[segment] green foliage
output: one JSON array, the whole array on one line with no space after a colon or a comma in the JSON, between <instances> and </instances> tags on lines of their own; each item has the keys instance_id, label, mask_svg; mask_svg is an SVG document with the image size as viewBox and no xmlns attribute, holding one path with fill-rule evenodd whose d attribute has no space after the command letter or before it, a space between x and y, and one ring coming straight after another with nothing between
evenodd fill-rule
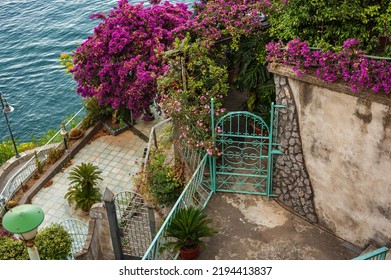
<instances>
[{"instance_id":1,"label":"green foliage","mask_svg":"<svg viewBox=\"0 0 391 280\"><path fill-rule=\"evenodd\" d=\"M75 114L69 116L68 117L67 115L64 121L63 120L64 125L66 123L68 123L68 128L73 129L71 128L75 128L77 127L79 123L83 121L83 118L81 117L75 117Z\"/></svg>"},{"instance_id":2,"label":"green foliage","mask_svg":"<svg viewBox=\"0 0 391 280\"><path fill-rule=\"evenodd\" d=\"M34 151L35 165L37 171L40 175L43 171L44 165L44 163L39 160L38 156L36 151Z\"/></svg>"},{"instance_id":3,"label":"green foliage","mask_svg":"<svg viewBox=\"0 0 391 280\"><path fill-rule=\"evenodd\" d=\"M107 106L101 105L98 103L98 99L96 97L92 97L83 100L83 105L86 110L86 117L83 119L82 126L83 129L86 129L90 127L96 122L101 119L109 116L113 114L113 109Z\"/></svg>"},{"instance_id":4,"label":"green foliage","mask_svg":"<svg viewBox=\"0 0 391 280\"><path fill-rule=\"evenodd\" d=\"M83 130L81 128L75 127L71 129L69 133L69 137L72 138L78 138L82 136L83 132Z\"/></svg>"},{"instance_id":5,"label":"green foliage","mask_svg":"<svg viewBox=\"0 0 391 280\"><path fill-rule=\"evenodd\" d=\"M4 237L0 237L0 259L3 260L28 260L29 258L26 247L23 241L18 240L14 240L14 238L13 237L3 236Z\"/></svg>"},{"instance_id":6,"label":"green foliage","mask_svg":"<svg viewBox=\"0 0 391 280\"><path fill-rule=\"evenodd\" d=\"M81 163L81 164L73 168L69 174L68 178L71 186L69 187L67 192L64 197L68 201L69 205L75 202L75 209L81 209L84 211L88 211L94 203L101 201L101 195L99 187L95 187L102 178L100 177L101 171L98 166L95 166L90 163Z\"/></svg>"},{"instance_id":7,"label":"green foliage","mask_svg":"<svg viewBox=\"0 0 391 280\"><path fill-rule=\"evenodd\" d=\"M34 136L36 135L31 135L30 137L32 141L33 144L37 147L39 147L45 145L49 140L53 138L53 137L57 132L57 130L53 129L49 129L49 130L43 133L38 137ZM61 141L61 137L59 134L59 137L58 142Z\"/></svg>"},{"instance_id":8,"label":"green foliage","mask_svg":"<svg viewBox=\"0 0 391 280\"><path fill-rule=\"evenodd\" d=\"M35 240L40 256L41 260L64 260L71 255L72 239L70 235L61 225L57 224L53 224L39 231Z\"/></svg>"},{"instance_id":9,"label":"green foliage","mask_svg":"<svg viewBox=\"0 0 391 280\"><path fill-rule=\"evenodd\" d=\"M167 58L170 69L162 76L158 80L158 87L162 97L161 104L164 111L168 116L172 117L178 122L181 127L181 133L180 138L186 139L188 145L196 149L204 148L211 154L215 153L211 130L210 101L214 97L215 113L216 116L221 116L225 111L222 107L222 100L227 95L229 86L228 79L227 63L224 51L220 48L210 48L205 42L198 40L192 41L189 35L182 40L177 39L174 43L175 47L172 51L167 53Z\"/></svg>"},{"instance_id":10,"label":"green foliage","mask_svg":"<svg viewBox=\"0 0 391 280\"><path fill-rule=\"evenodd\" d=\"M232 54L235 65L240 69L235 81L235 85L239 91L244 92L248 94L248 100L246 106L246 110L258 114L268 123L270 119L270 108L271 104L275 99L275 88L273 76L267 69L264 59L265 44L267 40L266 36L251 36L241 39L238 50Z\"/></svg>"},{"instance_id":11,"label":"green foliage","mask_svg":"<svg viewBox=\"0 0 391 280\"><path fill-rule=\"evenodd\" d=\"M35 239L36 244L41 260L65 260L70 255L72 246L72 240L68 232L59 224L53 224L39 231ZM28 260L29 258L26 247L23 241L15 239L13 237L3 236L0 239L0 260Z\"/></svg>"},{"instance_id":12,"label":"green foliage","mask_svg":"<svg viewBox=\"0 0 391 280\"><path fill-rule=\"evenodd\" d=\"M341 46L346 39L355 38L361 41L367 52L372 53L376 52L379 48L379 37L391 34L391 2L387 0L323 0L311 1L289 0L285 6L281 1L275 1L268 13L268 17L270 24L270 33L272 37L285 41L298 38L309 43L311 46L323 48L332 48L336 46Z\"/></svg>"},{"instance_id":13,"label":"green foliage","mask_svg":"<svg viewBox=\"0 0 391 280\"><path fill-rule=\"evenodd\" d=\"M62 53L59 57L60 65L61 66L64 68L65 68L65 73L67 74L71 74L71 72L70 72L73 68L74 66L73 59L71 55L66 53Z\"/></svg>"},{"instance_id":14,"label":"green foliage","mask_svg":"<svg viewBox=\"0 0 391 280\"><path fill-rule=\"evenodd\" d=\"M0 165L4 163L15 155L15 153L12 141L10 139L8 140L3 140L0 144Z\"/></svg>"},{"instance_id":15,"label":"green foliage","mask_svg":"<svg viewBox=\"0 0 391 280\"><path fill-rule=\"evenodd\" d=\"M160 206L170 206L177 200L183 190L184 184L182 177L182 170L180 166L170 166L165 164L166 154L160 150L151 153L151 158L144 170L135 178L135 182L139 190L148 201L149 199L152 203L156 203Z\"/></svg>"},{"instance_id":16,"label":"green foliage","mask_svg":"<svg viewBox=\"0 0 391 280\"><path fill-rule=\"evenodd\" d=\"M49 164L53 164L55 162L64 154L65 150L62 148L56 148L58 149L53 149L49 152L47 161Z\"/></svg>"},{"instance_id":17,"label":"green foliage","mask_svg":"<svg viewBox=\"0 0 391 280\"><path fill-rule=\"evenodd\" d=\"M175 240L164 244L163 249L171 249L178 250L182 248L185 249L191 249L199 246L203 247L205 243L201 238L213 236L217 231L209 225L213 221L207 218L207 216L203 209L194 207L195 206L190 206L187 208L182 208L177 211L172 218L167 228L164 236L174 238Z\"/></svg>"}]
</instances>

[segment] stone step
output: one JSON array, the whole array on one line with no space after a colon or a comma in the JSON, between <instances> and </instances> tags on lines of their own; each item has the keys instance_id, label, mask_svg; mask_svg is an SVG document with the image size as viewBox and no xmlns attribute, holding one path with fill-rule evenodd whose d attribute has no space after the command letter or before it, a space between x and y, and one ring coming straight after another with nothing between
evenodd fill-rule
<instances>
[{"instance_id":1,"label":"stone step","mask_svg":"<svg viewBox=\"0 0 391 280\"><path fill-rule=\"evenodd\" d=\"M360 256L373 251L377 249L378 249L378 248L374 246L371 244L367 246L366 249L364 249L360 255Z\"/></svg>"}]
</instances>

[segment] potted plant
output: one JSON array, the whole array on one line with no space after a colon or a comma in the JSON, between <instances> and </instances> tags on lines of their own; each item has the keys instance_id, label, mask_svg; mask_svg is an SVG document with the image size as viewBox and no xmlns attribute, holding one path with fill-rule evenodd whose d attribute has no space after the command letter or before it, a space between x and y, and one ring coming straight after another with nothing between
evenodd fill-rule
<instances>
[{"instance_id":1,"label":"potted plant","mask_svg":"<svg viewBox=\"0 0 391 280\"><path fill-rule=\"evenodd\" d=\"M91 207L94 203L101 201L101 196L100 189L96 186L101 179L100 175L102 172L98 167L93 165L90 163L80 163L82 164L73 168L69 174L68 180L69 179L71 185L68 190L64 197L68 202L70 204L75 203L75 209L81 209L87 212Z\"/></svg>"},{"instance_id":2,"label":"potted plant","mask_svg":"<svg viewBox=\"0 0 391 280\"><path fill-rule=\"evenodd\" d=\"M205 242L201 238L214 236L213 235L218 232L209 225L213 220L207 218L207 214L201 208L197 208L193 206L189 206L188 208L182 208L177 211L173 217L165 233L165 237L173 238L173 241L170 241L164 244L163 249L171 249L179 251L181 259L193 259L197 257L200 251L200 248L205 246Z\"/></svg>"},{"instance_id":3,"label":"potted plant","mask_svg":"<svg viewBox=\"0 0 391 280\"><path fill-rule=\"evenodd\" d=\"M82 129L80 128L75 127L70 130L69 137L71 140L75 140L80 138L82 137L84 133Z\"/></svg>"}]
</instances>

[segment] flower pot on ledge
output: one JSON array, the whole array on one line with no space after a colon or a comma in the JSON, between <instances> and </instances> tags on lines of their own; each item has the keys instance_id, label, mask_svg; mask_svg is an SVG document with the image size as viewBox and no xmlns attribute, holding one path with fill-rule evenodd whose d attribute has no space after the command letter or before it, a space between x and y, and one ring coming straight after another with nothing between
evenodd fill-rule
<instances>
[{"instance_id":1,"label":"flower pot on ledge","mask_svg":"<svg viewBox=\"0 0 391 280\"><path fill-rule=\"evenodd\" d=\"M80 138L84 135L84 131L82 129L78 128L72 128L69 134L69 139L71 140L75 140Z\"/></svg>"}]
</instances>

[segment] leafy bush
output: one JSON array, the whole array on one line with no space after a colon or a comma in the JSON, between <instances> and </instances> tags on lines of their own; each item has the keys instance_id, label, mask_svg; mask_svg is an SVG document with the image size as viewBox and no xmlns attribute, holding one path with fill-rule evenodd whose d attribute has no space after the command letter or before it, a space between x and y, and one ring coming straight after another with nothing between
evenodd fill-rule
<instances>
[{"instance_id":1,"label":"leafy bush","mask_svg":"<svg viewBox=\"0 0 391 280\"><path fill-rule=\"evenodd\" d=\"M329 49L338 46L342 46L343 42L349 38L355 38L361 41L364 49L368 52L375 52L379 47L379 38L382 36L388 36L391 32L391 2L388 0L369 1L365 0L321 0L313 1L289 0L282 4L281 1L274 1L268 13L270 24L270 33L272 37L277 38L285 42L294 39L299 38L308 42L311 46ZM386 55L391 55L389 51Z\"/></svg>"},{"instance_id":2,"label":"leafy bush","mask_svg":"<svg viewBox=\"0 0 391 280\"><path fill-rule=\"evenodd\" d=\"M29 258L26 247L23 241L18 240L14 240L14 238L13 237L3 236L4 237L0 237L0 259L3 260L28 260Z\"/></svg>"},{"instance_id":3,"label":"leafy bush","mask_svg":"<svg viewBox=\"0 0 391 280\"><path fill-rule=\"evenodd\" d=\"M69 174L68 178L70 181L70 186L67 192L64 197L68 201L69 205L75 202L75 209L81 209L84 211L89 211L92 205L97 202L101 201L101 195L99 187L95 187L102 178L100 177L101 171L98 166L95 166L90 163L82 163L79 165L74 167Z\"/></svg>"},{"instance_id":4,"label":"leafy bush","mask_svg":"<svg viewBox=\"0 0 391 280\"><path fill-rule=\"evenodd\" d=\"M72 240L68 232L59 224L53 224L39 231L35 239L36 244L41 260L65 260L70 255L72 246ZM4 236L0 236L0 260L28 260L29 258L26 247L23 241L14 238L6 235Z\"/></svg>"},{"instance_id":5,"label":"leafy bush","mask_svg":"<svg viewBox=\"0 0 391 280\"><path fill-rule=\"evenodd\" d=\"M65 150L62 148L56 148L58 149L53 149L49 151L48 157L47 160L48 164L53 164L55 162L64 154Z\"/></svg>"},{"instance_id":6,"label":"leafy bush","mask_svg":"<svg viewBox=\"0 0 391 280\"><path fill-rule=\"evenodd\" d=\"M113 110L109 107L99 104L98 99L95 97L90 97L92 98L87 98L83 100L83 105L86 111L86 117L83 119L82 124L82 129L86 129L90 127L96 122L101 119L110 116L113 112Z\"/></svg>"},{"instance_id":7,"label":"leafy bush","mask_svg":"<svg viewBox=\"0 0 391 280\"><path fill-rule=\"evenodd\" d=\"M0 144L0 165L4 163L15 155L15 150L14 152L13 144L11 140L3 140Z\"/></svg>"},{"instance_id":8,"label":"leafy bush","mask_svg":"<svg viewBox=\"0 0 391 280\"><path fill-rule=\"evenodd\" d=\"M222 101L228 92L228 75L224 53L220 49L208 48L205 42L198 40L192 41L189 35L183 40L175 40L173 53L167 53L167 59L171 68L162 76L158 80L158 87L162 96L161 105L165 113L177 121L181 127L181 133L179 138L187 142L186 144L194 149L204 149L211 155L218 155L219 151L214 146L211 130L211 98L214 98L214 112L217 118L223 114L225 110L222 106Z\"/></svg>"},{"instance_id":9,"label":"leafy bush","mask_svg":"<svg viewBox=\"0 0 391 280\"><path fill-rule=\"evenodd\" d=\"M268 125L270 121L270 109L271 103L275 101L275 87L273 75L267 70L265 56L265 44L267 41L267 37L258 35L254 35L241 39L239 45L238 50L232 53L233 59L239 70L234 86L241 92L247 93L248 99L245 108L247 110L261 116Z\"/></svg>"},{"instance_id":10,"label":"leafy bush","mask_svg":"<svg viewBox=\"0 0 391 280\"><path fill-rule=\"evenodd\" d=\"M151 154L151 158L148 164L143 171L139 173L135 180L136 185L145 198L151 202L156 203L160 206L170 206L177 200L183 189L184 185L181 166L169 166L165 164L166 155L161 151L158 150Z\"/></svg>"},{"instance_id":11,"label":"leafy bush","mask_svg":"<svg viewBox=\"0 0 391 280\"><path fill-rule=\"evenodd\" d=\"M57 224L53 224L39 231L35 240L40 256L41 260L65 260L71 253L72 243L72 239L70 235L61 225Z\"/></svg>"}]
</instances>

